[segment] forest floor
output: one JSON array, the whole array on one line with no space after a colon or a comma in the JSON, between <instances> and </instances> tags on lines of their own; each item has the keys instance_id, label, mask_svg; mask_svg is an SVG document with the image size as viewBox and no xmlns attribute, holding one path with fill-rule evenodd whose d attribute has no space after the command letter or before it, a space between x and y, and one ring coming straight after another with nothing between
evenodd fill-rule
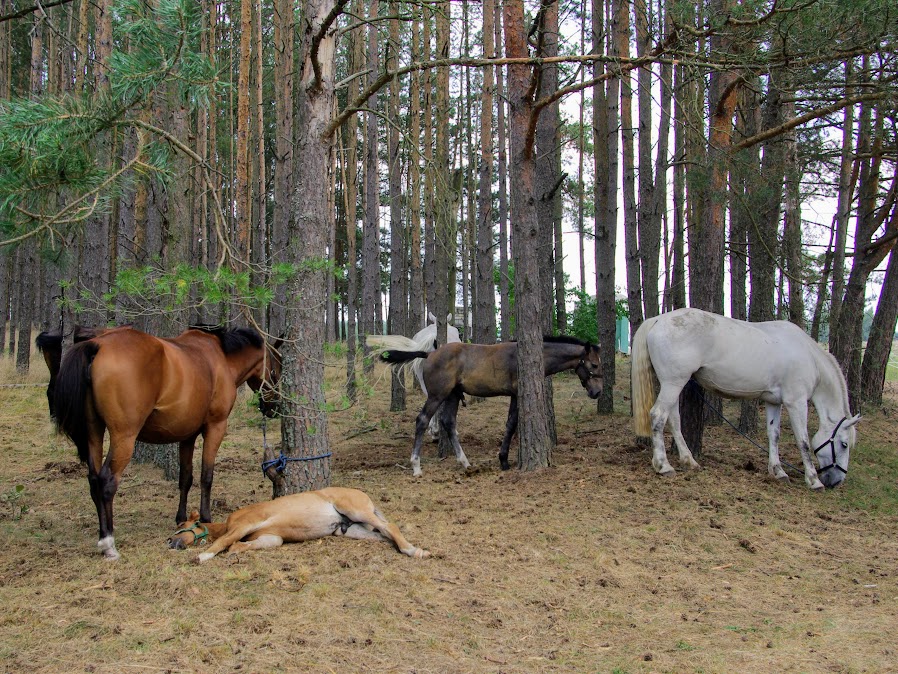
<instances>
[{"instance_id":1,"label":"forest floor","mask_svg":"<svg viewBox=\"0 0 898 674\"><path fill-rule=\"evenodd\" d=\"M69 442L55 434L46 409L44 364L37 359L28 378L0 372L0 532L0 668L9 672L630 672L898 672L898 454L896 448L897 389L889 388L885 409L865 414L844 487L812 494L800 476L783 485L767 477L766 456L725 425L707 429L701 470L663 479L652 473L648 450L635 444L628 414L628 361L621 359L618 366L619 412L598 417L573 374L554 378L558 441L551 468L533 473L499 470L496 456L504 426L507 398L470 403L458 413L461 442L473 466L467 473L453 459L437 460L435 445L425 445L422 479L414 479L407 465L421 393L410 392L407 412L389 413L389 371L378 365L361 401L330 416L333 485L364 489L415 545L433 551L430 560L407 559L389 545L335 538L216 558L200 567L192 562L197 551L169 551L165 540L173 531L178 489L154 466L130 464L115 502L119 562L106 562L96 551L96 517L83 467ZM219 520L238 507L270 497L270 484L260 471L262 441L258 415L244 394L235 409L215 472L213 516ZM345 372L333 354L327 382L328 397L338 406ZM801 464L789 433L783 433L783 460Z\"/></svg>"}]
</instances>

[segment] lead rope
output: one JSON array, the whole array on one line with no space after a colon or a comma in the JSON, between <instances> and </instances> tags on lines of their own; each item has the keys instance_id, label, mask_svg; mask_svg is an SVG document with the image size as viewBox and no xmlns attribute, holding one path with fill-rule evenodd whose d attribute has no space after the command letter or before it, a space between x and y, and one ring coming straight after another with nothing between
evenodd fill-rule
<instances>
[{"instance_id":1,"label":"lead rope","mask_svg":"<svg viewBox=\"0 0 898 674\"><path fill-rule=\"evenodd\" d=\"M739 434L760 450L761 452L769 455L769 448L765 448L756 442L750 437L744 433L736 426L731 422L718 410L706 400L699 385L692 378L687 385L696 386L699 397L702 399L704 405L718 416ZM804 475L803 471L789 463L781 460L781 465L789 468L799 475Z\"/></svg>"},{"instance_id":2,"label":"lead rope","mask_svg":"<svg viewBox=\"0 0 898 674\"><path fill-rule=\"evenodd\" d=\"M290 457L285 455L281 452L278 457L261 463L261 469L264 474L270 468L274 467L277 473L282 473L286 468L288 462L294 461L303 462L324 459L332 456L332 451L321 455L309 457ZM269 448L267 441L267 419L263 417L262 429L263 437L263 456L267 455Z\"/></svg>"}]
</instances>

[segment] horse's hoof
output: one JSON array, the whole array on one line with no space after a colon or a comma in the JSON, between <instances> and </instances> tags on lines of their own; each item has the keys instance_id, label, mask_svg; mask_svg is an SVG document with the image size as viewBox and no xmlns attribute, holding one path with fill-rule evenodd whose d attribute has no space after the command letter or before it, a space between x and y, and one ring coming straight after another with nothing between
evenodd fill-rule
<instances>
[{"instance_id":1,"label":"horse's hoof","mask_svg":"<svg viewBox=\"0 0 898 674\"><path fill-rule=\"evenodd\" d=\"M510 466L509 462L500 460L500 466L502 471L506 471L510 469Z\"/></svg>"},{"instance_id":2,"label":"horse's hoof","mask_svg":"<svg viewBox=\"0 0 898 674\"><path fill-rule=\"evenodd\" d=\"M431 557L431 553L424 549L419 548L414 552L414 557L418 559L425 559Z\"/></svg>"},{"instance_id":3,"label":"horse's hoof","mask_svg":"<svg viewBox=\"0 0 898 674\"><path fill-rule=\"evenodd\" d=\"M204 552L197 555L195 559L195 563L201 564L213 558L214 554L212 553Z\"/></svg>"},{"instance_id":4,"label":"horse's hoof","mask_svg":"<svg viewBox=\"0 0 898 674\"><path fill-rule=\"evenodd\" d=\"M825 490L824 486L821 482L817 481L816 484L811 485L811 489L817 492L821 492Z\"/></svg>"},{"instance_id":5,"label":"horse's hoof","mask_svg":"<svg viewBox=\"0 0 898 674\"><path fill-rule=\"evenodd\" d=\"M671 468L671 469L659 472L658 475L663 478L670 478L675 476L676 475L676 471L675 470Z\"/></svg>"},{"instance_id":6,"label":"horse's hoof","mask_svg":"<svg viewBox=\"0 0 898 674\"><path fill-rule=\"evenodd\" d=\"M783 473L780 475L775 475L774 477L780 482L784 484L788 484L792 483L790 478L787 474Z\"/></svg>"},{"instance_id":7,"label":"horse's hoof","mask_svg":"<svg viewBox=\"0 0 898 674\"><path fill-rule=\"evenodd\" d=\"M103 551L103 555L106 560L111 561L115 561L119 559L120 555L115 548L111 548Z\"/></svg>"}]
</instances>

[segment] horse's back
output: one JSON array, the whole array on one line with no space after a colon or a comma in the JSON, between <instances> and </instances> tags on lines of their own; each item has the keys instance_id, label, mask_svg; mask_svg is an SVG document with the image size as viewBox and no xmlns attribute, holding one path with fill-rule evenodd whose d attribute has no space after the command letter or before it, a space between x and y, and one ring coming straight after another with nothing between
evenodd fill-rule
<instances>
[{"instance_id":1,"label":"horse's back","mask_svg":"<svg viewBox=\"0 0 898 674\"><path fill-rule=\"evenodd\" d=\"M784 385L809 386L814 354L808 349L817 347L801 329L784 321L750 323L687 307L650 319L653 323L647 326L647 342L653 366L660 380L684 382L692 376L704 386L730 397L762 397L772 402L781 400Z\"/></svg>"},{"instance_id":2,"label":"horse's back","mask_svg":"<svg viewBox=\"0 0 898 674\"><path fill-rule=\"evenodd\" d=\"M447 344L430 354L426 360L424 367L424 375L428 390L446 393L456 388L470 395L481 396L511 395L516 393L517 381L516 343L478 344L457 343Z\"/></svg>"}]
</instances>

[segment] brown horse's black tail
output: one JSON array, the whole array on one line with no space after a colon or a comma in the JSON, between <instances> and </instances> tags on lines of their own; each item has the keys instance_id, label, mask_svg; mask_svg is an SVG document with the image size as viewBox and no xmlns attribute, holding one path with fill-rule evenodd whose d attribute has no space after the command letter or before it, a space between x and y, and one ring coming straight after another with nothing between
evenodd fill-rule
<instances>
[{"instance_id":1,"label":"brown horse's black tail","mask_svg":"<svg viewBox=\"0 0 898 674\"><path fill-rule=\"evenodd\" d=\"M379 357L381 361L392 364L397 364L406 363L421 358L427 358L430 353L423 351L403 351L394 349L392 350L385 350L380 353Z\"/></svg>"},{"instance_id":2,"label":"brown horse's black tail","mask_svg":"<svg viewBox=\"0 0 898 674\"><path fill-rule=\"evenodd\" d=\"M57 431L68 435L75 444L82 462L87 461L88 443L88 428L85 407L87 399L91 392L90 366L100 347L96 342L86 341L71 347L63 358L56 380L54 395L54 405Z\"/></svg>"}]
</instances>

